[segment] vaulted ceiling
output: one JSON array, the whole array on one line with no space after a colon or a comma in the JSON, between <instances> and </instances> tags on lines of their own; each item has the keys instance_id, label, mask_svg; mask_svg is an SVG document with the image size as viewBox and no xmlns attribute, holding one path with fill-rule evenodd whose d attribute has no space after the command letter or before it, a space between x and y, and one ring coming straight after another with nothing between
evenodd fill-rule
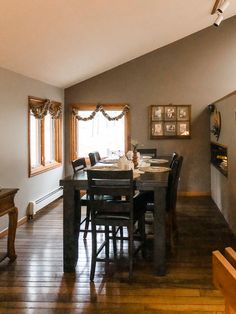
<instances>
[{"instance_id":1,"label":"vaulted ceiling","mask_svg":"<svg viewBox=\"0 0 236 314\"><path fill-rule=\"evenodd\" d=\"M186 36L212 25L217 16L211 14L215 1L209 0L79 0L1 0L0 37L0 67L64 88L89 78ZM236 1L232 0L230 5L225 12L224 18L228 18L236 14Z\"/></svg>"}]
</instances>

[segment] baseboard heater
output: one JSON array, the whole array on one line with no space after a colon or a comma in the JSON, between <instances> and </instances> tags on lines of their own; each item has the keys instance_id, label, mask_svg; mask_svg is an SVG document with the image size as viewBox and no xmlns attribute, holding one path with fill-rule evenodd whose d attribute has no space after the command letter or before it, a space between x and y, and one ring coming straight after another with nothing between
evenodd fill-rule
<instances>
[{"instance_id":1,"label":"baseboard heater","mask_svg":"<svg viewBox=\"0 0 236 314\"><path fill-rule=\"evenodd\" d=\"M62 186L50 192L38 199L34 201L30 201L28 205L27 214L28 218L31 219L32 219L35 214L41 209L49 204L58 198L62 196L63 192Z\"/></svg>"}]
</instances>

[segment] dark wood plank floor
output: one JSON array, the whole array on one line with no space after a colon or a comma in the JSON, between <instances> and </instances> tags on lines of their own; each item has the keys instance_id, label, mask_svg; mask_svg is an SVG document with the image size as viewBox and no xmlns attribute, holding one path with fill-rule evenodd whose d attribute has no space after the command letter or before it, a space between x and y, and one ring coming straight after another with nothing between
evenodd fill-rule
<instances>
[{"instance_id":1,"label":"dark wood plank floor","mask_svg":"<svg viewBox=\"0 0 236 314\"><path fill-rule=\"evenodd\" d=\"M208 197L187 197L179 199L178 206L179 239L174 252L168 254L168 274L163 277L153 276L151 263L152 249L151 240L149 241L147 258L144 260L141 255L136 255L134 270L134 279L132 285L128 281L128 268L126 264L126 253L127 247L125 242L117 265L112 264L106 269L102 263L97 264L94 284L89 282L90 258L91 253L90 234L85 242L81 236L79 254L80 260L75 274L64 274L62 270L62 200L58 200L39 213L35 219L18 228L16 239L17 260L11 265L5 259L0 265L0 313L138 313L186 313L223 313L224 301L219 291L212 286L211 257L211 251L217 249L223 250L227 246L236 247L236 242L226 223L212 202ZM4 251L6 246L6 237L0 240L0 252Z\"/></svg>"}]
</instances>

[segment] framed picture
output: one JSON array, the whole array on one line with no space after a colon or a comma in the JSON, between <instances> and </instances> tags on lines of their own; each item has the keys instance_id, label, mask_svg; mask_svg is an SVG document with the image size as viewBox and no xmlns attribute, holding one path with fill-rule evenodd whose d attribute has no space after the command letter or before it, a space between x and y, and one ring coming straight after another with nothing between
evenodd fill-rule
<instances>
[{"instance_id":1,"label":"framed picture","mask_svg":"<svg viewBox=\"0 0 236 314\"><path fill-rule=\"evenodd\" d=\"M165 106L165 121L169 121L169 120L173 121L176 120L176 107L174 106Z\"/></svg>"},{"instance_id":2,"label":"framed picture","mask_svg":"<svg viewBox=\"0 0 236 314\"><path fill-rule=\"evenodd\" d=\"M179 138L191 138L191 105L175 105L170 104L170 105L150 105L149 115L150 123L149 122L150 138L153 139Z\"/></svg>"},{"instance_id":3,"label":"framed picture","mask_svg":"<svg viewBox=\"0 0 236 314\"><path fill-rule=\"evenodd\" d=\"M178 106L177 109L177 120L186 121L190 120L189 119L189 107L187 106Z\"/></svg>"},{"instance_id":4,"label":"framed picture","mask_svg":"<svg viewBox=\"0 0 236 314\"><path fill-rule=\"evenodd\" d=\"M177 122L177 135L182 136L188 136L190 135L189 126L189 122Z\"/></svg>"},{"instance_id":5,"label":"framed picture","mask_svg":"<svg viewBox=\"0 0 236 314\"><path fill-rule=\"evenodd\" d=\"M164 122L164 135L169 136L176 136L176 122Z\"/></svg>"},{"instance_id":6,"label":"framed picture","mask_svg":"<svg viewBox=\"0 0 236 314\"><path fill-rule=\"evenodd\" d=\"M163 131L163 123L161 122L153 122L152 125L152 135L155 136L163 136L164 132Z\"/></svg>"},{"instance_id":7,"label":"framed picture","mask_svg":"<svg viewBox=\"0 0 236 314\"><path fill-rule=\"evenodd\" d=\"M163 119L164 111L164 107L162 106L154 106L152 109L152 120L155 121L162 121Z\"/></svg>"}]
</instances>

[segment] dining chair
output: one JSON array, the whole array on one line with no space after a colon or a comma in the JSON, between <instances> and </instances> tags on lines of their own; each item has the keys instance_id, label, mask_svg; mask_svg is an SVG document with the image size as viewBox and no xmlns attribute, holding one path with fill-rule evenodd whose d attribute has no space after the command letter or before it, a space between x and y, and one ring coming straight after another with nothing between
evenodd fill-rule
<instances>
[{"instance_id":1,"label":"dining chair","mask_svg":"<svg viewBox=\"0 0 236 314\"><path fill-rule=\"evenodd\" d=\"M142 155L147 155L152 157L153 158L157 158L157 149L155 148L143 148L141 150L141 148L136 150Z\"/></svg>"},{"instance_id":2,"label":"dining chair","mask_svg":"<svg viewBox=\"0 0 236 314\"><path fill-rule=\"evenodd\" d=\"M90 280L93 281L96 267L96 262L100 261L107 262L111 261L109 254L110 227L112 227L112 237L114 250L114 254L116 257L116 235L119 227L127 227L128 235L128 248L129 270L129 279L132 280L133 270L133 257L134 223L138 221L143 221L144 214L145 198L134 195L133 182L133 170L105 171L88 169L87 173L88 175L88 191L90 199L92 234L92 256L91 263ZM97 248L97 226L105 226L105 239L99 248ZM99 258L99 255L103 249L105 247L105 258ZM143 241L145 236L144 229L141 233ZM110 196L112 199L105 199L104 196Z\"/></svg>"},{"instance_id":3,"label":"dining chair","mask_svg":"<svg viewBox=\"0 0 236 314\"><path fill-rule=\"evenodd\" d=\"M93 151L95 152L91 152L88 154L91 166L93 166L101 160L101 159L100 155L98 151Z\"/></svg>"},{"instance_id":4,"label":"dining chair","mask_svg":"<svg viewBox=\"0 0 236 314\"><path fill-rule=\"evenodd\" d=\"M176 214L177 193L180 176L183 160L183 156L177 156L175 155L173 160L170 166L171 170L168 177L168 184L166 196L166 212L167 216L166 221L166 228L167 242L172 248L174 244L174 239L178 234ZM153 192L142 193L146 196L146 211L153 212L154 210L154 196Z\"/></svg>"},{"instance_id":5,"label":"dining chair","mask_svg":"<svg viewBox=\"0 0 236 314\"><path fill-rule=\"evenodd\" d=\"M84 219L80 222L80 226L84 224L85 223L84 229L80 229L80 231L84 232L83 238L86 239L87 237L87 233L92 230L89 230L90 215L90 211L87 191L84 195L84 193L81 193L81 195L78 195L78 191L76 191L77 195L77 197L80 197L81 206L86 206L86 215ZM85 158L81 157L83 158L79 158L71 162L73 168L74 174L79 173L77 172L81 171L87 167Z\"/></svg>"}]
</instances>

